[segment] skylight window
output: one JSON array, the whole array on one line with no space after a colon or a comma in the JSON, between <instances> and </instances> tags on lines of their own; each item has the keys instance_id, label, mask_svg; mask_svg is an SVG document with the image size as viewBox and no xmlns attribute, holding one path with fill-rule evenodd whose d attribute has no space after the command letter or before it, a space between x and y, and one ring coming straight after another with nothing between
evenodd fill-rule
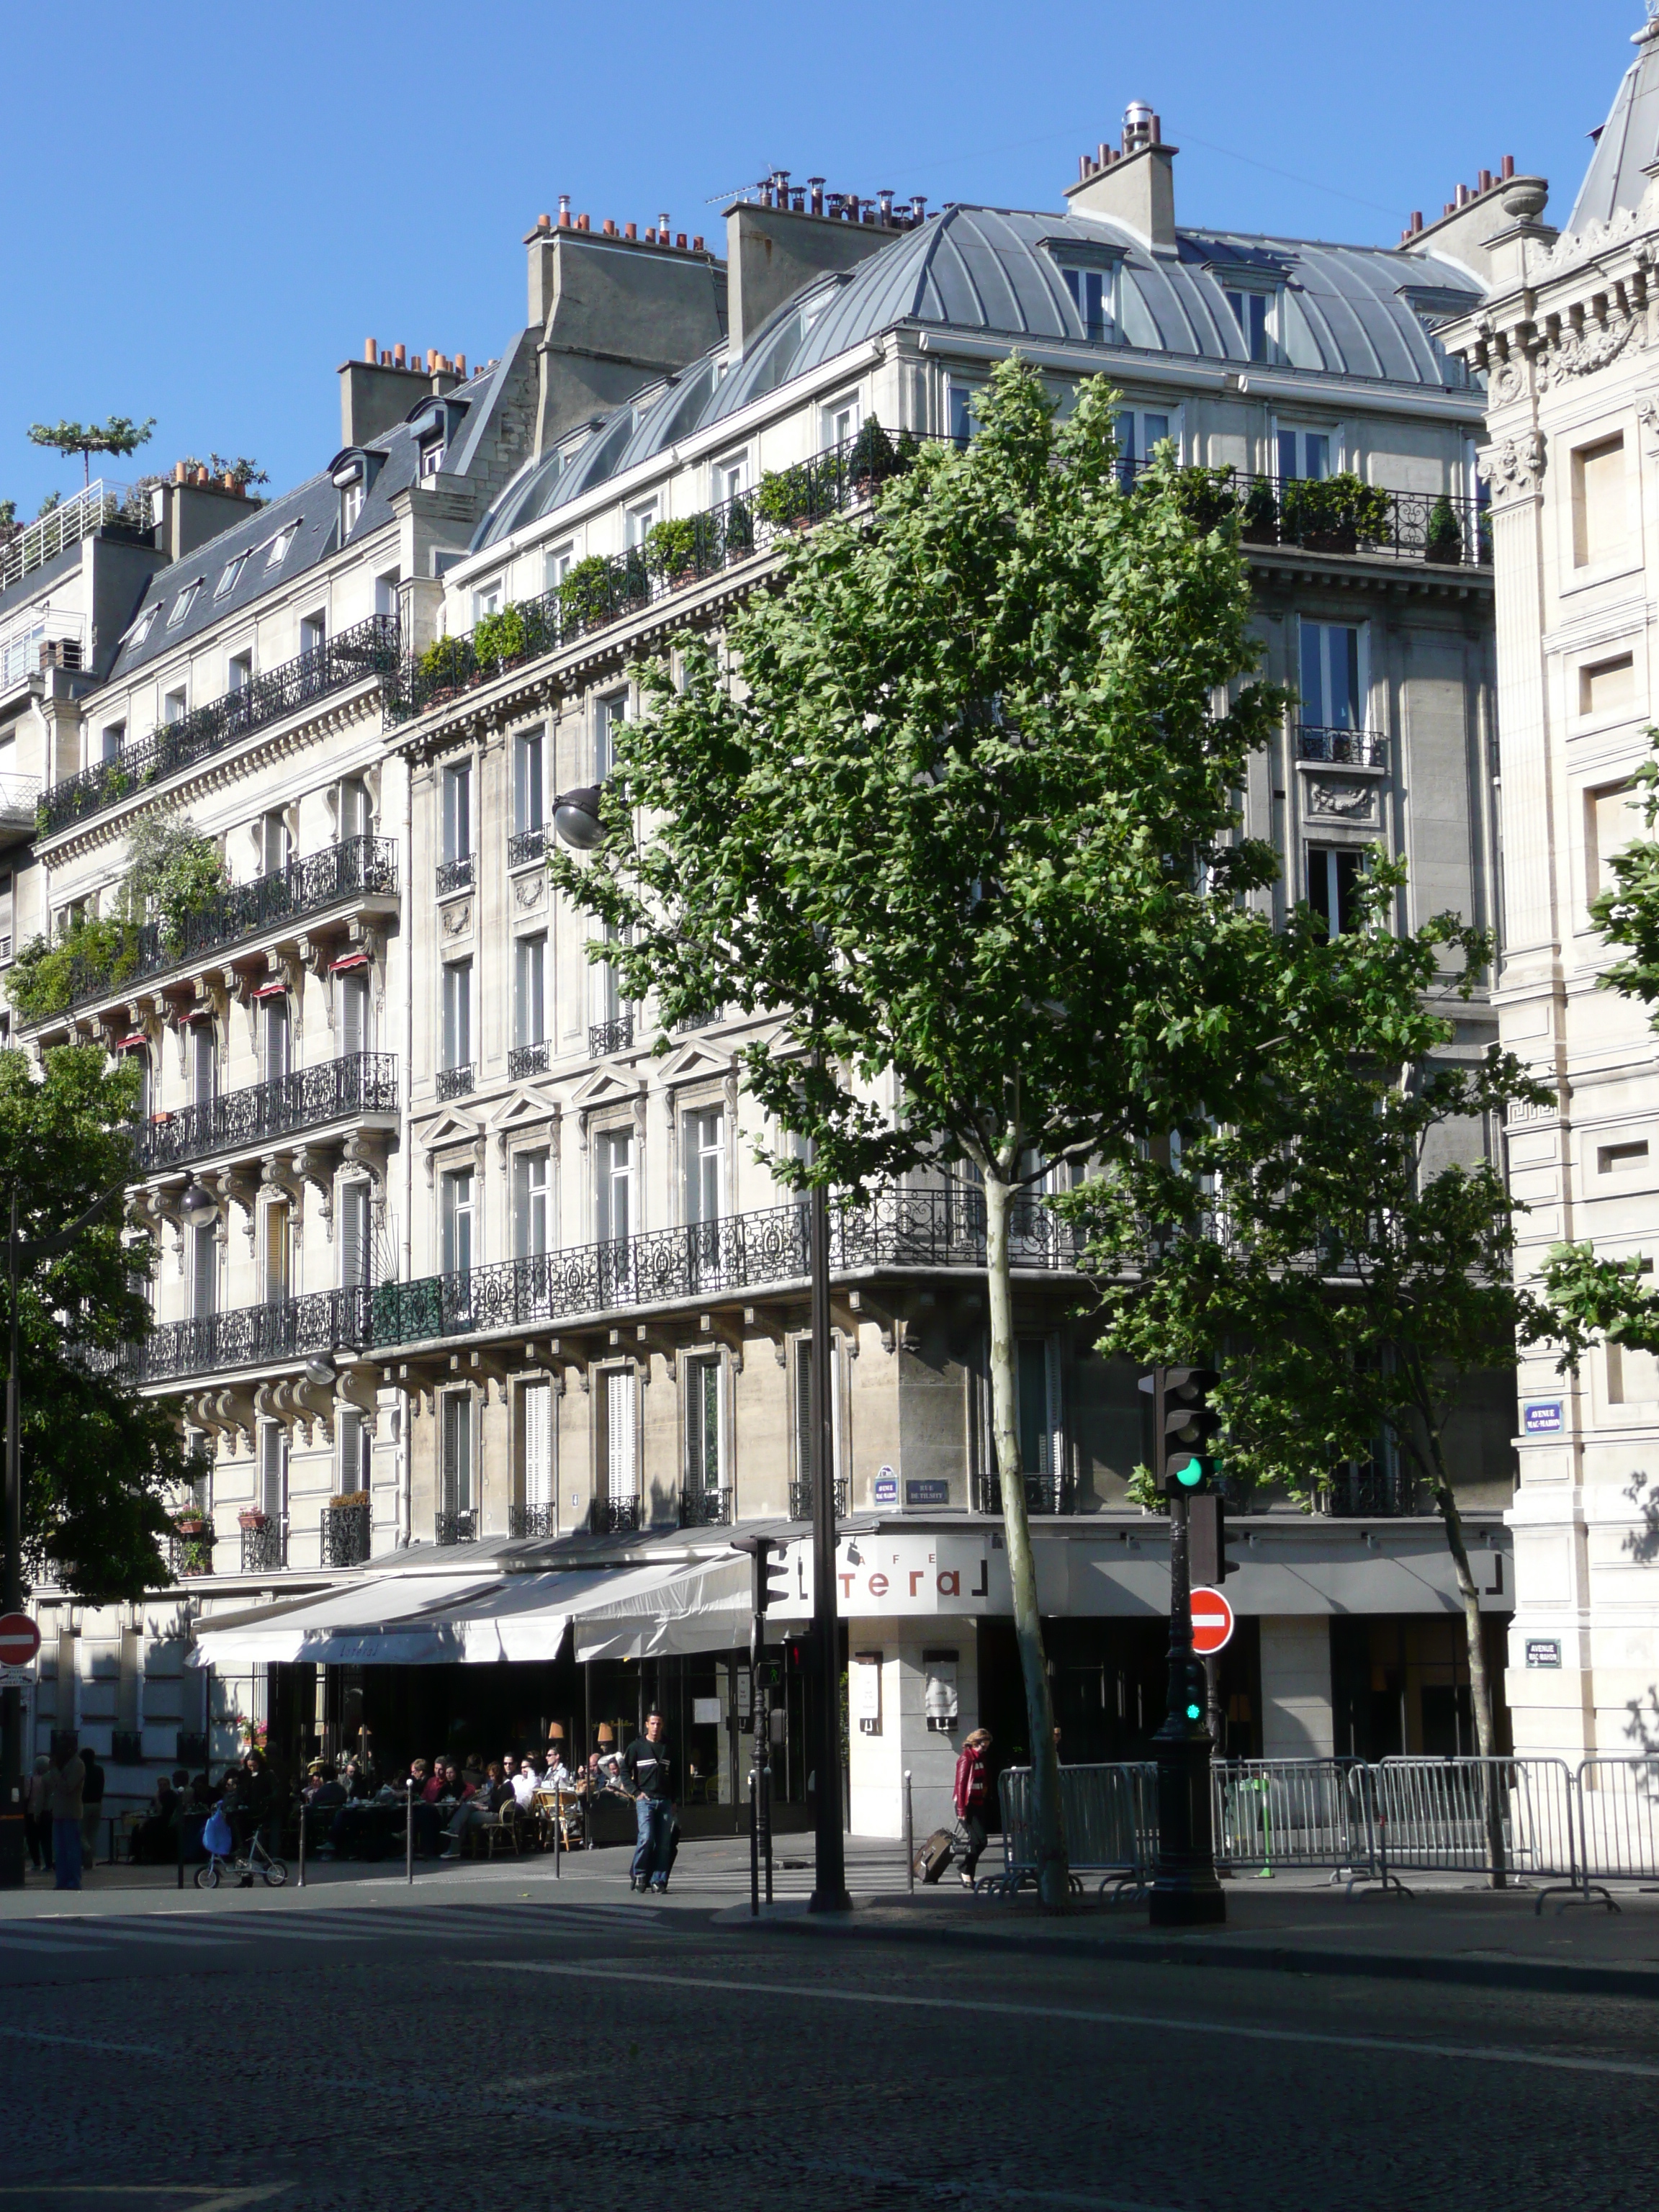
<instances>
[{"instance_id":1,"label":"skylight window","mask_svg":"<svg viewBox=\"0 0 1659 2212\"><path fill-rule=\"evenodd\" d=\"M227 596L234 587L246 564L248 556L243 552L228 562L217 580L213 595L216 600Z\"/></svg>"},{"instance_id":2,"label":"skylight window","mask_svg":"<svg viewBox=\"0 0 1659 2212\"><path fill-rule=\"evenodd\" d=\"M176 628L184 622L200 589L201 580L198 579L186 586L179 595L167 618L167 628Z\"/></svg>"},{"instance_id":3,"label":"skylight window","mask_svg":"<svg viewBox=\"0 0 1659 2212\"><path fill-rule=\"evenodd\" d=\"M134 629L130 640L131 645L136 647L143 644L153 628L159 611L159 605L153 605L143 613Z\"/></svg>"},{"instance_id":4,"label":"skylight window","mask_svg":"<svg viewBox=\"0 0 1659 2212\"><path fill-rule=\"evenodd\" d=\"M290 524L281 530L271 542L265 565L270 568L277 568L286 557L296 533L297 524Z\"/></svg>"}]
</instances>

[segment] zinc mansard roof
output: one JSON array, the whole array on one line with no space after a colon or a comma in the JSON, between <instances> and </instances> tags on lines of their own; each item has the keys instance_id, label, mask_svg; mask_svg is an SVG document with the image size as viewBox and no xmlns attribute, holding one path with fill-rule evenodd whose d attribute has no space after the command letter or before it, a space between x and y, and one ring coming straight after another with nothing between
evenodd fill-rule
<instances>
[{"instance_id":1,"label":"zinc mansard roof","mask_svg":"<svg viewBox=\"0 0 1659 2212\"><path fill-rule=\"evenodd\" d=\"M1659 160L1659 20L1638 35L1638 52L1622 79L1607 119L1597 136L1595 148L1565 228L1567 234L1580 234L1593 224L1603 224L1639 204L1650 181L1650 166Z\"/></svg>"},{"instance_id":2,"label":"zinc mansard roof","mask_svg":"<svg viewBox=\"0 0 1659 2212\"><path fill-rule=\"evenodd\" d=\"M106 681L117 683L293 582L339 550L340 499L326 470L251 511L225 531L153 576ZM392 498L416 482L419 463L418 442L413 419L367 441L364 452L384 458L371 483L348 542L365 541L392 520ZM492 368L459 386L448 396L451 405L471 403L449 464L452 473L465 473L499 368ZM198 585L181 619L169 622L182 596ZM410 416L424 415L432 402L424 396ZM221 584L240 557L242 564L223 590Z\"/></svg>"},{"instance_id":3,"label":"zinc mansard roof","mask_svg":"<svg viewBox=\"0 0 1659 2212\"><path fill-rule=\"evenodd\" d=\"M1152 254L1129 231L1100 219L954 204L847 272L812 281L772 314L738 363L720 348L668 382L592 424L585 436L522 470L478 527L474 550L495 544L793 380L828 364L886 330L902 325L1005 339L1089 345L1106 368L1126 349L1249 364L1248 349L1224 291L1230 283L1269 284L1282 295L1282 352L1292 368L1334 376L1444 389L1447 371L1412 300L1431 291L1441 313L1479 304L1468 272L1431 257L1375 248L1183 229L1175 255ZM1118 328L1110 340L1091 342L1063 273L1067 265L1118 265Z\"/></svg>"}]
</instances>

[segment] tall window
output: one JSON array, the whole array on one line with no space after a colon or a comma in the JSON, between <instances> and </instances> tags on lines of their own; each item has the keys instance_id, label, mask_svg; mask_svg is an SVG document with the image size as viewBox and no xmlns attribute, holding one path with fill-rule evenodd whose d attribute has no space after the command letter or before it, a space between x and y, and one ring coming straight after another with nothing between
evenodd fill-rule
<instances>
[{"instance_id":1,"label":"tall window","mask_svg":"<svg viewBox=\"0 0 1659 2212\"><path fill-rule=\"evenodd\" d=\"M473 1416L471 1393L449 1391L442 1395L442 1452L441 1512L446 1515L468 1515L473 1510Z\"/></svg>"},{"instance_id":2,"label":"tall window","mask_svg":"<svg viewBox=\"0 0 1659 2212\"><path fill-rule=\"evenodd\" d=\"M615 732L627 720L628 697L626 691L618 691L601 698L596 702L595 722L594 774L596 781L603 782L611 773L615 764Z\"/></svg>"},{"instance_id":3,"label":"tall window","mask_svg":"<svg viewBox=\"0 0 1659 2212\"><path fill-rule=\"evenodd\" d=\"M285 990L273 994L259 1002L262 1079L266 1084L279 1081L289 1073L291 1054L291 1031L289 1002Z\"/></svg>"},{"instance_id":4,"label":"tall window","mask_svg":"<svg viewBox=\"0 0 1659 2212\"><path fill-rule=\"evenodd\" d=\"M711 471L712 503L718 505L741 495L748 486L748 455L744 453L726 458L715 463Z\"/></svg>"},{"instance_id":5,"label":"tall window","mask_svg":"<svg viewBox=\"0 0 1659 2212\"><path fill-rule=\"evenodd\" d=\"M371 835L371 809L367 785L360 776L343 779L339 788L338 818L338 835L342 843Z\"/></svg>"},{"instance_id":6,"label":"tall window","mask_svg":"<svg viewBox=\"0 0 1659 2212\"><path fill-rule=\"evenodd\" d=\"M717 1222L723 1211L724 1109L715 1107L686 1114L683 1124L684 1185L684 1220L689 1225Z\"/></svg>"},{"instance_id":7,"label":"tall window","mask_svg":"<svg viewBox=\"0 0 1659 2212\"><path fill-rule=\"evenodd\" d=\"M216 1045L212 1022L204 1020L193 1024L189 1033L189 1074L191 1103L199 1106L210 1106L216 1095L217 1069Z\"/></svg>"},{"instance_id":8,"label":"tall window","mask_svg":"<svg viewBox=\"0 0 1659 2212\"><path fill-rule=\"evenodd\" d=\"M320 653L326 644L327 634L326 614L319 611L302 617L300 627L300 643L301 654Z\"/></svg>"},{"instance_id":9,"label":"tall window","mask_svg":"<svg viewBox=\"0 0 1659 2212\"><path fill-rule=\"evenodd\" d=\"M290 1294L292 1224L289 1204L285 1200L267 1203L261 1211L264 1246L263 1295L265 1304L283 1303Z\"/></svg>"},{"instance_id":10,"label":"tall window","mask_svg":"<svg viewBox=\"0 0 1659 2212\"><path fill-rule=\"evenodd\" d=\"M1356 848L1330 848L1310 846L1307 849L1308 902L1324 922L1328 935L1345 934L1352 929L1357 919L1353 897L1363 872L1361 853Z\"/></svg>"},{"instance_id":11,"label":"tall window","mask_svg":"<svg viewBox=\"0 0 1659 2212\"><path fill-rule=\"evenodd\" d=\"M1120 480L1127 489L1141 465L1150 460L1157 445L1172 436L1171 416L1165 411L1123 409L1114 416L1118 441Z\"/></svg>"},{"instance_id":12,"label":"tall window","mask_svg":"<svg viewBox=\"0 0 1659 2212\"><path fill-rule=\"evenodd\" d=\"M286 813L280 809L269 811L262 818L260 825L261 871L267 875L278 873L286 868L290 856L290 837Z\"/></svg>"},{"instance_id":13,"label":"tall window","mask_svg":"<svg viewBox=\"0 0 1659 2212\"><path fill-rule=\"evenodd\" d=\"M259 1455L260 1505L271 1522L278 1523L286 1516L288 1501L289 1449L287 1431L280 1422L267 1419L259 1426Z\"/></svg>"},{"instance_id":14,"label":"tall window","mask_svg":"<svg viewBox=\"0 0 1659 2212\"><path fill-rule=\"evenodd\" d=\"M1041 1337L1018 1339L1016 1377L1017 1424L1023 1474L1048 1478L1056 1472L1055 1432L1058 1427L1050 1340Z\"/></svg>"},{"instance_id":15,"label":"tall window","mask_svg":"<svg viewBox=\"0 0 1659 2212\"><path fill-rule=\"evenodd\" d=\"M550 1516L555 1504L553 1474L552 1393L550 1382L541 1380L522 1385L519 1395L522 1421L522 1502L530 1513L539 1516ZM529 1533L553 1533L546 1522Z\"/></svg>"},{"instance_id":16,"label":"tall window","mask_svg":"<svg viewBox=\"0 0 1659 2212\"><path fill-rule=\"evenodd\" d=\"M336 980L342 1054L351 1058L372 1050L369 975L366 966L343 972Z\"/></svg>"},{"instance_id":17,"label":"tall window","mask_svg":"<svg viewBox=\"0 0 1659 2212\"><path fill-rule=\"evenodd\" d=\"M126 725L124 721L117 721L104 727L100 733L100 746L101 758L106 762L118 759L125 742Z\"/></svg>"},{"instance_id":18,"label":"tall window","mask_svg":"<svg viewBox=\"0 0 1659 2212\"><path fill-rule=\"evenodd\" d=\"M1303 619L1300 623L1300 671L1301 717L1304 723L1317 728L1356 729L1364 726L1362 659L1363 631L1358 626L1323 623Z\"/></svg>"},{"instance_id":19,"label":"tall window","mask_svg":"<svg viewBox=\"0 0 1659 2212\"><path fill-rule=\"evenodd\" d=\"M169 726L183 721L187 709L187 692L182 686L167 691L163 701L163 722Z\"/></svg>"},{"instance_id":20,"label":"tall window","mask_svg":"<svg viewBox=\"0 0 1659 2212\"><path fill-rule=\"evenodd\" d=\"M204 1320L217 1310L218 1242L216 1219L190 1229L191 1297L192 1316Z\"/></svg>"},{"instance_id":21,"label":"tall window","mask_svg":"<svg viewBox=\"0 0 1659 2212\"><path fill-rule=\"evenodd\" d=\"M1620 556L1626 549L1627 529L1626 472L1623 435L1620 434L1575 450L1571 458L1571 489L1575 566L1598 566Z\"/></svg>"},{"instance_id":22,"label":"tall window","mask_svg":"<svg viewBox=\"0 0 1659 2212\"><path fill-rule=\"evenodd\" d=\"M371 1191L368 1182L358 1181L345 1183L340 1189L340 1245L342 1287L363 1289L370 1284L372 1262Z\"/></svg>"},{"instance_id":23,"label":"tall window","mask_svg":"<svg viewBox=\"0 0 1659 2212\"><path fill-rule=\"evenodd\" d=\"M540 1043L545 1037L545 980L547 963L547 938L544 931L515 939L514 1045L521 1047Z\"/></svg>"},{"instance_id":24,"label":"tall window","mask_svg":"<svg viewBox=\"0 0 1659 2212\"><path fill-rule=\"evenodd\" d=\"M1281 478L1310 481L1322 481L1330 474L1330 436L1328 432L1295 428L1281 428L1277 434L1278 471Z\"/></svg>"},{"instance_id":25,"label":"tall window","mask_svg":"<svg viewBox=\"0 0 1659 2212\"><path fill-rule=\"evenodd\" d=\"M1102 343L1109 336L1110 276L1108 271L1067 267L1062 273L1087 339Z\"/></svg>"},{"instance_id":26,"label":"tall window","mask_svg":"<svg viewBox=\"0 0 1659 2212\"><path fill-rule=\"evenodd\" d=\"M441 859L447 863L465 860L471 854L471 761L465 760L443 769L441 781Z\"/></svg>"},{"instance_id":27,"label":"tall window","mask_svg":"<svg viewBox=\"0 0 1659 2212\"><path fill-rule=\"evenodd\" d=\"M964 445L969 441L976 426L975 411L975 391L971 386L952 380L947 390L947 411L949 434L957 444Z\"/></svg>"},{"instance_id":28,"label":"tall window","mask_svg":"<svg viewBox=\"0 0 1659 2212\"><path fill-rule=\"evenodd\" d=\"M471 994L472 965L471 959L446 963L443 972L442 997L442 1067L447 1071L471 1066Z\"/></svg>"},{"instance_id":29,"label":"tall window","mask_svg":"<svg viewBox=\"0 0 1659 2212\"><path fill-rule=\"evenodd\" d=\"M851 441L860 427L858 395L854 392L844 395L824 406L821 412L821 445L823 450L830 451Z\"/></svg>"},{"instance_id":30,"label":"tall window","mask_svg":"<svg viewBox=\"0 0 1659 2212\"><path fill-rule=\"evenodd\" d=\"M544 732L540 728L518 734L514 741L514 834L521 836L544 828Z\"/></svg>"},{"instance_id":31,"label":"tall window","mask_svg":"<svg viewBox=\"0 0 1659 2212\"><path fill-rule=\"evenodd\" d=\"M396 617L399 611L399 574L396 569L376 577L374 586L374 612L380 617Z\"/></svg>"},{"instance_id":32,"label":"tall window","mask_svg":"<svg viewBox=\"0 0 1659 2212\"><path fill-rule=\"evenodd\" d=\"M472 1170L465 1168L445 1172L441 1179L441 1272L447 1275L467 1275L475 1266L475 1227L476 1215L475 1178Z\"/></svg>"},{"instance_id":33,"label":"tall window","mask_svg":"<svg viewBox=\"0 0 1659 2212\"><path fill-rule=\"evenodd\" d=\"M1243 339L1246 354L1251 361L1265 362L1272 357L1273 295L1261 291L1229 288L1224 295Z\"/></svg>"},{"instance_id":34,"label":"tall window","mask_svg":"<svg viewBox=\"0 0 1659 2212\"><path fill-rule=\"evenodd\" d=\"M720 1361L717 1356L687 1361L685 1489L691 1492L716 1492L724 1486L720 1445Z\"/></svg>"},{"instance_id":35,"label":"tall window","mask_svg":"<svg viewBox=\"0 0 1659 2212\"><path fill-rule=\"evenodd\" d=\"M543 1257L550 1249L550 1152L544 1148L515 1153L513 1162L514 1244L515 1259Z\"/></svg>"},{"instance_id":36,"label":"tall window","mask_svg":"<svg viewBox=\"0 0 1659 2212\"><path fill-rule=\"evenodd\" d=\"M605 1465L608 1498L611 1503L637 1499L640 1494L637 1449L635 1380L631 1368L607 1370L604 1373L605 1431Z\"/></svg>"},{"instance_id":37,"label":"tall window","mask_svg":"<svg viewBox=\"0 0 1659 2212\"><path fill-rule=\"evenodd\" d=\"M237 695L251 687L253 675L253 655L251 649L230 656L228 664L228 689L231 695Z\"/></svg>"},{"instance_id":38,"label":"tall window","mask_svg":"<svg viewBox=\"0 0 1659 2212\"><path fill-rule=\"evenodd\" d=\"M337 1415L339 1442L339 1462L337 1477L338 1495L349 1495L367 1492L371 1488L372 1442L366 1417L360 1410L342 1410Z\"/></svg>"},{"instance_id":39,"label":"tall window","mask_svg":"<svg viewBox=\"0 0 1659 2212\"><path fill-rule=\"evenodd\" d=\"M795 1340L793 1420L796 1480L808 1486L814 1478L818 1456L811 1413L813 1346L811 1337L804 1335ZM832 1339L830 1368L830 1389L832 1458L838 1472L842 1460L840 1404L836 1383L840 1369L839 1344Z\"/></svg>"},{"instance_id":40,"label":"tall window","mask_svg":"<svg viewBox=\"0 0 1659 2212\"><path fill-rule=\"evenodd\" d=\"M626 511L624 527L624 541L626 548L632 549L642 546L659 518L659 502L653 497Z\"/></svg>"},{"instance_id":41,"label":"tall window","mask_svg":"<svg viewBox=\"0 0 1659 2212\"><path fill-rule=\"evenodd\" d=\"M545 553L544 559L544 588L551 591L562 585L574 564L574 549L573 543L568 542Z\"/></svg>"},{"instance_id":42,"label":"tall window","mask_svg":"<svg viewBox=\"0 0 1659 2212\"><path fill-rule=\"evenodd\" d=\"M623 1243L633 1234L631 1196L633 1159L633 1133L624 1128L600 1132L597 1140L596 1226L599 1243Z\"/></svg>"}]
</instances>

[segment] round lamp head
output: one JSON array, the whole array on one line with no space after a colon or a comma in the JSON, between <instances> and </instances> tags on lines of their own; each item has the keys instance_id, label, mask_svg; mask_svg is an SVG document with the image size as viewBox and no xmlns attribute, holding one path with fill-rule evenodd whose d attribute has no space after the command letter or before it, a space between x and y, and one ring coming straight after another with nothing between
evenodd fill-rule
<instances>
[{"instance_id":1,"label":"round lamp head","mask_svg":"<svg viewBox=\"0 0 1659 2212\"><path fill-rule=\"evenodd\" d=\"M596 785L574 788L557 798L553 817L555 831L562 842L578 850L595 850L605 842L606 832L599 814L599 787Z\"/></svg>"},{"instance_id":2,"label":"round lamp head","mask_svg":"<svg viewBox=\"0 0 1659 2212\"><path fill-rule=\"evenodd\" d=\"M218 1208L216 1201L203 1185L192 1178L186 1184L179 1198L179 1212L186 1224L192 1228L201 1227L217 1216Z\"/></svg>"}]
</instances>

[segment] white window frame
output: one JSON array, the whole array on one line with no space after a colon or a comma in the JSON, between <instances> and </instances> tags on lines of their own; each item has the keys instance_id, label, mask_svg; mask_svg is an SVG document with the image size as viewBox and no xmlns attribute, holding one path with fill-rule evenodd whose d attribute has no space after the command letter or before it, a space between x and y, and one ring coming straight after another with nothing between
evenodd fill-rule
<instances>
[{"instance_id":1,"label":"white window frame","mask_svg":"<svg viewBox=\"0 0 1659 2212\"><path fill-rule=\"evenodd\" d=\"M264 564L267 569L278 567L286 557L296 535L298 524L289 524L282 528L270 541Z\"/></svg>"},{"instance_id":2,"label":"white window frame","mask_svg":"<svg viewBox=\"0 0 1659 2212\"><path fill-rule=\"evenodd\" d=\"M643 547L651 531L662 517L662 501L660 494L653 494L647 499L636 502L624 511L624 549L630 550Z\"/></svg>"},{"instance_id":3,"label":"white window frame","mask_svg":"<svg viewBox=\"0 0 1659 2212\"><path fill-rule=\"evenodd\" d=\"M524 1148L514 1153L512 1164L512 1189L514 1254L514 1259L540 1259L552 1249L552 1193L550 1148L544 1146Z\"/></svg>"},{"instance_id":4,"label":"white window frame","mask_svg":"<svg viewBox=\"0 0 1659 2212\"><path fill-rule=\"evenodd\" d=\"M1331 623L1320 618L1297 617L1297 683L1303 693L1297 709L1299 718L1306 726L1321 728L1366 730L1370 726L1370 663L1369 624L1364 622ZM1338 630L1355 633L1356 692L1355 719L1352 723L1330 720L1328 710L1332 700L1331 659L1328 637ZM1318 637L1320 699L1311 703L1306 696L1304 684L1309 643ZM1317 715L1310 712L1310 704L1321 708Z\"/></svg>"},{"instance_id":5,"label":"white window frame","mask_svg":"<svg viewBox=\"0 0 1659 2212\"><path fill-rule=\"evenodd\" d=\"M864 418L861 408L861 387L855 387L819 404L819 451L828 453L858 434Z\"/></svg>"},{"instance_id":6,"label":"white window frame","mask_svg":"<svg viewBox=\"0 0 1659 2212\"><path fill-rule=\"evenodd\" d=\"M444 1072L473 1066L473 963L471 956L441 963L441 1041Z\"/></svg>"},{"instance_id":7,"label":"white window frame","mask_svg":"<svg viewBox=\"0 0 1659 2212\"><path fill-rule=\"evenodd\" d=\"M176 599L167 617L167 626L169 629L179 627L186 617L200 590L202 580L198 578L184 587Z\"/></svg>"},{"instance_id":8,"label":"white window frame","mask_svg":"<svg viewBox=\"0 0 1659 2212\"><path fill-rule=\"evenodd\" d=\"M544 929L523 934L514 939L514 1044L518 1048L547 1042L547 986L549 945L548 933Z\"/></svg>"},{"instance_id":9,"label":"white window frame","mask_svg":"<svg viewBox=\"0 0 1659 2212\"><path fill-rule=\"evenodd\" d=\"M472 596L472 619L475 626L481 619L501 613L506 603L506 585L504 577L499 574L474 589Z\"/></svg>"},{"instance_id":10,"label":"white window frame","mask_svg":"<svg viewBox=\"0 0 1659 2212\"><path fill-rule=\"evenodd\" d=\"M545 591L554 590L562 586L574 563L576 556L574 540L566 540L556 546L544 550L543 556L543 586Z\"/></svg>"},{"instance_id":11,"label":"white window frame","mask_svg":"<svg viewBox=\"0 0 1659 2212\"><path fill-rule=\"evenodd\" d=\"M746 447L735 453L723 456L711 464L710 478L711 505L718 506L744 495L750 489L750 451Z\"/></svg>"},{"instance_id":12,"label":"white window frame","mask_svg":"<svg viewBox=\"0 0 1659 2212\"><path fill-rule=\"evenodd\" d=\"M1273 422L1273 471L1281 481L1322 482L1341 471L1344 465L1343 437L1340 425L1274 416ZM1285 440L1292 438L1299 441L1296 455L1299 465L1306 457L1302 442L1310 436L1326 441L1324 477L1308 476L1300 466L1288 477L1282 467Z\"/></svg>"},{"instance_id":13,"label":"white window frame","mask_svg":"<svg viewBox=\"0 0 1659 2212\"><path fill-rule=\"evenodd\" d=\"M440 1181L440 1273L446 1276L471 1274L480 1266L478 1178L476 1167L465 1161L442 1171Z\"/></svg>"},{"instance_id":14,"label":"white window frame","mask_svg":"<svg viewBox=\"0 0 1659 2212\"><path fill-rule=\"evenodd\" d=\"M249 559L248 554L245 552L236 556L226 564L216 584L213 597L216 601L228 595L234 587Z\"/></svg>"},{"instance_id":15,"label":"white window frame","mask_svg":"<svg viewBox=\"0 0 1659 2212\"><path fill-rule=\"evenodd\" d=\"M1239 337L1246 359L1267 365L1282 358L1280 342L1281 317L1279 309L1282 285L1249 280L1229 272L1218 277L1233 331ZM1259 319L1252 308L1245 310L1243 301L1263 303ZM1259 322L1262 351L1255 351L1256 330L1250 326Z\"/></svg>"}]
</instances>

